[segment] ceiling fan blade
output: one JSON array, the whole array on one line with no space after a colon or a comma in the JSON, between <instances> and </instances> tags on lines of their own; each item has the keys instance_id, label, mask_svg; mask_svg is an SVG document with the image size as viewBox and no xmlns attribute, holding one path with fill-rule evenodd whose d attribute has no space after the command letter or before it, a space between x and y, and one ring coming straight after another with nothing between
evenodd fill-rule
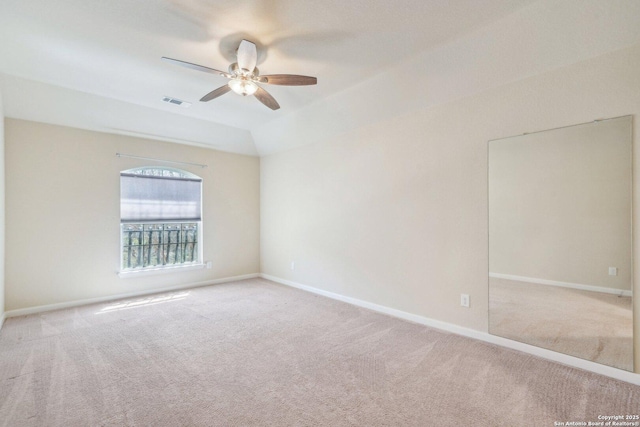
<instances>
[{"instance_id":1,"label":"ceiling fan blade","mask_svg":"<svg viewBox=\"0 0 640 427\"><path fill-rule=\"evenodd\" d=\"M257 62L257 52L255 44L251 42L246 40L242 40L239 46L237 53L237 62L239 67L248 71L251 72L255 69Z\"/></svg>"},{"instance_id":2,"label":"ceiling fan blade","mask_svg":"<svg viewBox=\"0 0 640 427\"><path fill-rule=\"evenodd\" d=\"M228 85L224 85L210 92L204 96L199 100L202 102L206 102L225 94L231 90L231 89Z\"/></svg>"},{"instance_id":3,"label":"ceiling fan blade","mask_svg":"<svg viewBox=\"0 0 640 427\"><path fill-rule=\"evenodd\" d=\"M277 74L272 75L265 75L259 77L260 82L263 83L278 85L294 86L315 85L317 84L317 77L312 77L299 75Z\"/></svg>"},{"instance_id":4,"label":"ceiling fan blade","mask_svg":"<svg viewBox=\"0 0 640 427\"><path fill-rule=\"evenodd\" d=\"M279 104L277 102L267 91L262 88L258 86L258 88L254 95L259 101L271 109L276 110L280 108Z\"/></svg>"},{"instance_id":5,"label":"ceiling fan blade","mask_svg":"<svg viewBox=\"0 0 640 427\"><path fill-rule=\"evenodd\" d=\"M228 73L218 70L203 66L183 61L166 57L162 57L162 60L178 65L192 69L222 76L229 78L232 77Z\"/></svg>"}]
</instances>

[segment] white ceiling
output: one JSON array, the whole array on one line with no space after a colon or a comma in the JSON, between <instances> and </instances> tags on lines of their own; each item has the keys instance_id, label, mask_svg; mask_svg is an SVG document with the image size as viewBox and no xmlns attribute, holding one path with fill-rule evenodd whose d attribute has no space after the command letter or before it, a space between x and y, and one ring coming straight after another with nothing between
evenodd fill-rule
<instances>
[{"instance_id":1,"label":"white ceiling","mask_svg":"<svg viewBox=\"0 0 640 427\"><path fill-rule=\"evenodd\" d=\"M217 149L251 155L275 152L287 148L256 134L278 125L278 135L286 131L297 111L321 111L327 100L335 99L343 92L390 69L400 80L406 76L397 64L410 58L432 52L528 6L533 0L387 0L252 0L1 0L0 5L0 87L7 116L96 130L206 146ZM259 66L261 74L286 73L317 76L318 86L304 87L265 86L281 104L281 110L271 111L252 97L244 98L231 93L208 103L197 102L201 96L226 82L223 78L167 64L159 59L166 56L224 70L233 59L233 52L242 37L254 41L260 47ZM165 95L192 102L193 106L187 109L161 102ZM333 117L319 115L315 125Z\"/></svg>"},{"instance_id":2,"label":"white ceiling","mask_svg":"<svg viewBox=\"0 0 640 427\"><path fill-rule=\"evenodd\" d=\"M0 0L0 86L5 116L200 146L248 155L267 155L329 138L375 121L384 120L411 110L430 107L618 49L640 43L640 0L631 0L381 0L129 0ZM286 73L318 76L318 86L290 87L264 85L278 100L282 109L273 112L251 97L244 98L232 93L207 103L197 102L206 93L226 83L226 79L166 63L159 58L167 56L223 70L233 61L234 51L242 37L258 44L260 73ZM190 109L179 107L160 101L166 95L193 103Z\"/></svg>"}]
</instances>

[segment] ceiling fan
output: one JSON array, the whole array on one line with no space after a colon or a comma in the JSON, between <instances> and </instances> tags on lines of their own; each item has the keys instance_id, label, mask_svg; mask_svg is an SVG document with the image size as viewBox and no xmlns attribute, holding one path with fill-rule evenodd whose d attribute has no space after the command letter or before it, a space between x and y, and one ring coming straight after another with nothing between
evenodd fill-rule
<instances>
[{"instance_id":1,"label":"ceiling fan","mask_svg":"<svg viewBox=\"0 0 640 427\"><path fill-rule=\"evenodd\" d=\"M265 90L256 83L260 83L290 86L317 85L317 78L308 76L284 74L277 74L260 76L257 66L257 52L255 43L242 39L237 51L237 62L230 64L228 73L207 67L171 58L162 57L163 60L192 69L222 76L231 79L227 84L216 89L203 96L199 101L206 102L232 91L242 96L253 95L262 103L271 109L276 110L280 108L276 100Z\"/></svg>"}]
</instances>

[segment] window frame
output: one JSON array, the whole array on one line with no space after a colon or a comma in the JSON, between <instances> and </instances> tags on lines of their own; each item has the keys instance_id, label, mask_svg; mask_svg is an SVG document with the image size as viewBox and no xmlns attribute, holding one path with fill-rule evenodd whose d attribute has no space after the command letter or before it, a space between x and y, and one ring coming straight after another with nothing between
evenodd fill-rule
<instances>
[{"instance_id":1,"label":"window frame","mask_svg":"<svg viewBox=\"0 0 640 427\"><path fill-rule=\"evenodd\" d=\"M119 176L120 180L122 174L129 174L159 176L152 174L145 174L144 171L153 170L158 170L176 173L182 178L200 180L200 220L172 220L123 222L120 214L119 231L119 267L118 276L121 278L140 277L149 275L162 274L172 272L196 270L205 268L203 246L203 195L204 179L190 172L176 168L157 166L144 166L120 171ZM126 269L123 264L124 248L123 227L129 224L182 224L184 223L193 223L197 224L197 261L187 263L131 268ZM122 200L122 189L120 189L120 200ZM144 233L142 237L144 240Z\"/></svg>"}]
</instances>

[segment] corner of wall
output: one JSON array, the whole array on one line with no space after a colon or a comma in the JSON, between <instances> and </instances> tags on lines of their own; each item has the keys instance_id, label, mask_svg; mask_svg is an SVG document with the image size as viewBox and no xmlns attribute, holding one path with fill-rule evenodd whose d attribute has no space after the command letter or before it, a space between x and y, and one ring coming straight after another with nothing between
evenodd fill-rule
<instances>
[{"instance_id":1,"label":"corner of wall","mask_svg":"<svg viewBox=\"0 0 640 427\"><path fill-rule=\"evenodd\" d=\"M2 95L0 92L0 328L2 327L5 317L5 255L4 257L5 249L5 168L4 153L5 149L4 136L4 113L2 99Z\"/></svg>"}]
</instances>

